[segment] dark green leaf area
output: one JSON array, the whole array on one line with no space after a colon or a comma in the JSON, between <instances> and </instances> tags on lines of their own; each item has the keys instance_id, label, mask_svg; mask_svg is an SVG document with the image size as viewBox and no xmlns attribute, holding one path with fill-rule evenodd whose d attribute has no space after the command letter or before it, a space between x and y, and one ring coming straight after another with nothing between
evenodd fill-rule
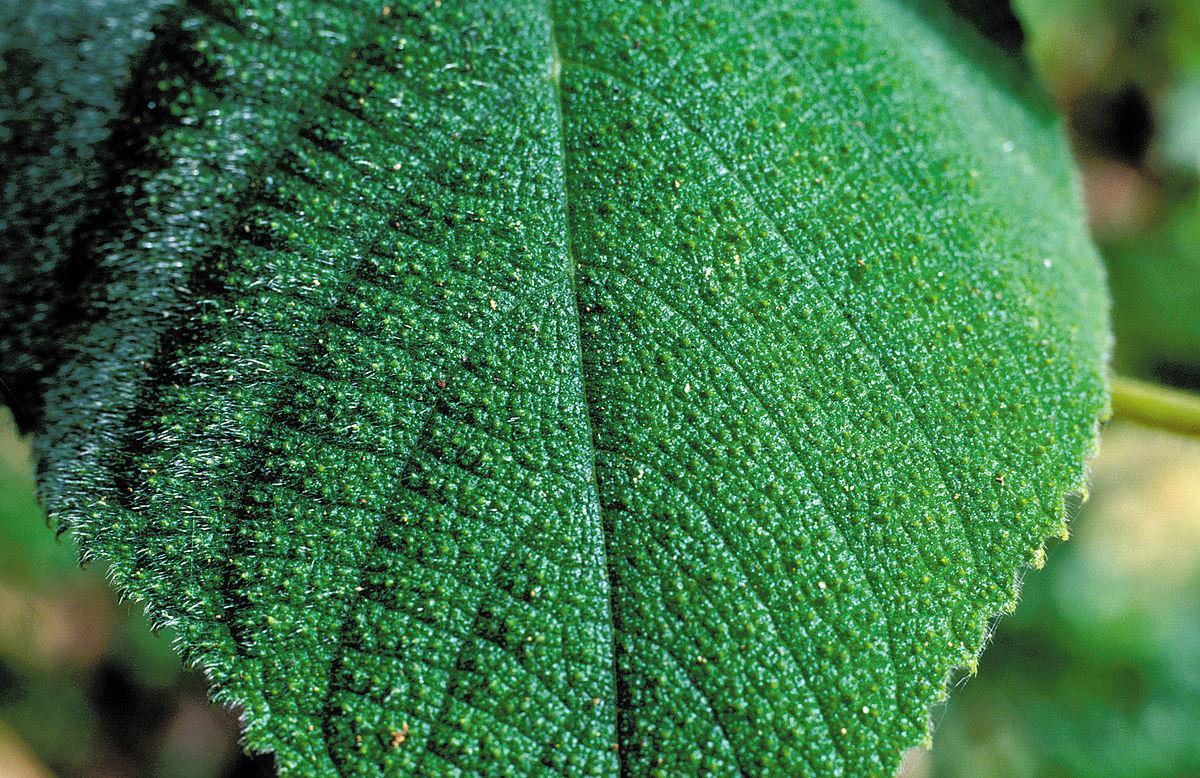
<instances>
[{"instance_id":1,"label":"dark green leaf area","mask_svg":"<svg viewBox=\"0 0 1200 778\"><path fill-rule=\"evenodd\" d=\"M0 193L0 352L3 356L0 400L12 407L21 426L31 426L40 415L40 381L53 373L61 347L61 328L76 313L69 309L78 287L93 265L87 251L73 251L73 233L84 231L111 197L106 176L112 120L120 113L121 96L141 51L151 44L153 19L172 0L44 0L0 3Z\"/></svg>"},{"instance_id":2,"label":"dark green leaf area","mask_svg":"<svg viewBox=\"0 0 1200 778\"><path fill-rule=\"evenodd\" d=\"M84 347L130 359L62 392L76 429L52 431L47 480L53 508L91 554L113 558L113 578L179 629L186 656L208 667L221 699L246 705L248 746L275 751L284 775L890 775L903 749L927 736L927 713L954 667L975 661L992 616L1013 602L1017 568L1037 561L1043 537L1063 530L1062 493L1078 487L1101 404L1106 311L1099 272L1083 233L1061 143L900 3L706 3L698 5L439 3L413 7L247 2L203 6L197 39L230 67L205 107L230 119L181 125L160 146L196 163L161 199L136 191L114 233L110 274L177 251L177 280L114 308ZM130 173L157 182L184 164Z\"/></svg>"}]
</instances>

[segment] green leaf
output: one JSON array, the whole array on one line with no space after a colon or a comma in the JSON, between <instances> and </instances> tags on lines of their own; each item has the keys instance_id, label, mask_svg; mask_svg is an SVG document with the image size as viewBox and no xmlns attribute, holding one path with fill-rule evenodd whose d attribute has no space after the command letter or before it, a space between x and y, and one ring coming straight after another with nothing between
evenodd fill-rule
<instances>
[{"instance_id":1,"label":"green leaf","mask_svg":"<svg viewBox=\"0 0 1200 778\"><path fill-rule=\"evenodd\" d=\"M417 7L341 2L243 0L184 5L159 26L160 48L138 66L122 143L140 143L103 215L74 238L99 258L79 334L48 395L42 483L47 505L90 557L110 558L113 582L177 631L184 656L209 671L218 700L245 706L248 747L274 751L284 775L466 774L759 775L891 774L903 749L927 737L929 711L955 668L976 661L994 615L1013 604L1020 566L1040 562L1043 538L1065 531L1061 496L1080 487L1103 399L1108 304L1057 125L993 71L972 65L951 21L900 2L699 2L691 4L430 2Z\"/></svg>"}]
</instances>

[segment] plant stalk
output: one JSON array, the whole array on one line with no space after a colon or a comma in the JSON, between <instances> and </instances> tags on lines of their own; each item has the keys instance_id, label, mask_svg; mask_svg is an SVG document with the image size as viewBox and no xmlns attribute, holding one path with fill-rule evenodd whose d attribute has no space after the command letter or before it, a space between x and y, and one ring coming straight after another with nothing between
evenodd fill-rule
<instances>
[{"instance_id":1,"label":"plant stalk","mask_svg":"<svg viewBox=\"0 0 1200 778\"><path fill-rule=\"evenodd\" d=\"M1195 394L1119 375L1112 375L1110 379L1113 413L1114 417L1121 417L1182 434L1200 436L1200 397Z\"/></svg>"}]
</instances>

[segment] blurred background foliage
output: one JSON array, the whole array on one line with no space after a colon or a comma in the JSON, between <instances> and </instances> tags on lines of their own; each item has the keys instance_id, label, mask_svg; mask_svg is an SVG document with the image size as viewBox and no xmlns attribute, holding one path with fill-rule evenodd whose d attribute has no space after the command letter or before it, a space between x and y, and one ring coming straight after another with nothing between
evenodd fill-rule
<instances>
[{"instance_id":1,"label":"blurred background foliage","mask_svg":"<svg viewBox=\"0 0 1200 778\"><path fill-rule=\"evenodd\" d=\"M9 410L0 407L0 778L88 777L241 778L273 775L269 758L252 759L241 754L235 713L208 705L203 675L183 668L166 631L153 635L137 606L118 602L106 583L102 567L95 565L80 570L74 546L65 538L57 543L35 498L28 440L18 439Z\"/></svg>"},{"instance_id":2,"label":"blurred background foliage","mask_svg":"<svg viewBox=\"0 0 1200 778\"><path fill-rule=\"evenodd\" d=\"M1027 572L1021 604L999 624L976 677L959 679L948 703L936 711L933 750L913 749L901 771L908 776L1200 776L1200 512L1200 442L1117 421L1105 428L1089 501L1073 505L1073 539L1053 547L1045 570ZM1200 0L1017 0L1016 8L1025 25L1028 60L1062 110L1081 166L1092 227L1109 267L1117 338L1115 365L1121 372L1200 391ZM128 777L139 776L269 776L271 760L240 755L236 714L208 706L203 677L180 666L166 634L152 635L136 608L115 601L98 566L79 570L70 543L55 543L34 498L28 442L16 437L10 415L0 409L0 776ZM78 185L98 175L91 149L119 102L111 85L122 73L130 44L121 29L146 24L148 10L170 0L109 0L109 14L91 14L88 0L0 0L0 250L11 241L44 246L43 264L56 262L54 235L40 232L30 214L56 213L67 225L79 210ZM1 344L0 376L35 368L14 361L21 344Z\"/></svg>"},{"instance_id":3,"label":"blurred background foliage","mask_svg":"<svg viewBox=\"0 0 1200 778\"><path fill-rule=\"evenodd\" d=\"M28 441L17 438L10 410L0 406L0 778L55 776L196 778L271 775L269 758L250 759L239 752L237 714L208 705L204 677L182 667L167 634L152 635L138 607L116 601L98 564L79 570L74 547L64 539L57 544L35 499ZM130 55L149 40L153 13L177 0L0 0L0 255L27 257L27 264L7 262L0 271L0 291L27 291L21 306L0 306L0 402L10 402L29 417L36 400L22 392L30 376L45 371L40 359L50 346L49 305L57 286L82 270L63 238L93 211L88 202L104 191L105 173L97 152L121 103L120 85L128 78Z\"/></svg>"}]
</instances>

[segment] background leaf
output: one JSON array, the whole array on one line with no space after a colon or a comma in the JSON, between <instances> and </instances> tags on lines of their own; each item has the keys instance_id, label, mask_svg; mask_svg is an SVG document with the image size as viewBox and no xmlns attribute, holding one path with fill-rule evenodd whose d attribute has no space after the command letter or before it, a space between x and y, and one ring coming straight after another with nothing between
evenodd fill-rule
<instances>
[{"instance_id":1,"label":"background leaf","mask_svg":"<svg viewBox=\"0 0 1200 778\"><path fill-rule=\"evenodd\" d=\"M1077 486L1100 404L1105 302L1060 144L1046 117L978 71L934 29L950 22L888 3L804 8L458 7L417 10L300 3L183 8L159 25L165 41L134 74L134 132L113 137L140 150L108 211L73 238L101 256L72 358L55 378L45 439L47 498L90 555L112 556L112 578L178 629L185 653L210 669L220 698L247 704L250 745L275 750L284 772L507 770L717 772L889 772L903 746L925 735L927 709L954 665L974 660L992 614L1012 603L1015 568L1037 559L1043 536L1062 530L1060 495Z\"/></svg>"}]
</instances>

